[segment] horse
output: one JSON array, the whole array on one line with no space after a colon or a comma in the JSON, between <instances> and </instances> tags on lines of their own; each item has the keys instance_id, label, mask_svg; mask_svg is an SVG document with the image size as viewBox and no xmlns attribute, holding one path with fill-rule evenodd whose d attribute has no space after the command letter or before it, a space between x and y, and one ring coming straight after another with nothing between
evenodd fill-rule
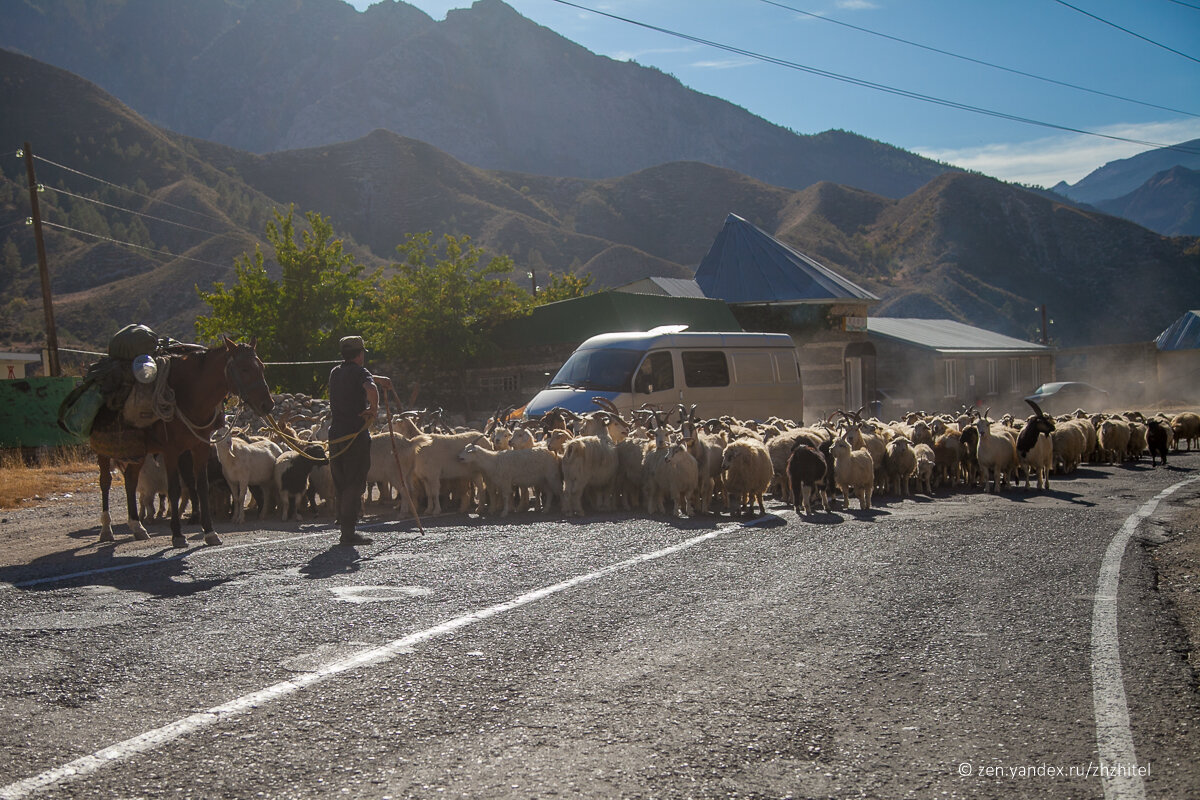
<instances>
[{"instance_id":1,"label":"horse","mask_svg":"<svg viewBox=\"0 0 1200 800\"><path fill-rule=\"evenodd\" d=\"M147 428L121 428L119 438L133 445L133 451L123 450L103 437L104 424L93 427L91 442L99 466L102 503L100 542L113 542L108 494L112 482L111 467L115 461L124 474L129 524L135 539L144 540L150 538L138 517L136 490L140 470L146 454L160 453L167 472L172 547L184 548L188 542L181 532L180 511L181 477L186 481L199 517L206 545L217 545L222 541L214 531L209 503L207 468L210 452L210 438L214 431L224 426L224 401L230 393L236 394L259 415L265 417L273 410L274 402L264 376L264 366L256 352L256 338L243 345L225 336L222 343L209 348L190 346L170 351L167 384L175 396L174 412L169 419L158 419Z\"/></svg>"}]
</instances>

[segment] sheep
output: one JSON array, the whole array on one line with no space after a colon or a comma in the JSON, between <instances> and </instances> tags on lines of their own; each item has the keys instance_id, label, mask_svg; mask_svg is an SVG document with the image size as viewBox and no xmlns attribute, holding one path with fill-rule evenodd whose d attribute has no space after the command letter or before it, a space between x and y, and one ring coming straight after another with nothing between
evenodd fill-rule
<instances>
[{"instance_id":1,"label":"sheep","mask_svg":"<svg viewBox=\"0 0 1200 800\"><path fill-rule=\"evenodd\" d=\"M689 517L694 515L693 498L697 491L699 483L697 459L688 451L685 441L678 440L669 443L663 448L661 458L655 460L646 489L647 497L647 513L666 512L665 503L669 499L673 504L672 516L684 515Z\"/></svg>"},{"instance_id":2,"label":"sheep","mask_svg":"<svg viewBox=\"0 0 1200 800\"><path fill-rule=\"evenodd\" d=\"M278 495L282 521L299 518L300 509L306 500L312 506L313 498L309 491L309 479L312 471L316 466L329 464L324 447L320 444L309 444L300 452L291 451L281 454L276 460L274 474L274 487Z\"/></svg>"},{"instance_id":3,"label":"sheep","mask_svg":"<svg viewBox=\"0 0 1200 800\"><path fill-rule=\"evenodd\" d=\"M472 465L482 473L490 495L502 499L501 517L511 514L514 487L536 487L546 499L541 510L548 510L553 503L561 497L562 483L560 460L556 454L544 448L494 451L478 442L469 444L461 450L456 459L461 463Z\"/></svg>"},{"instance_id":4,"label":"sheep","mask_svg":"<svg viewBox=\"0 0 1200 800\"><path fill-rule=\"evenodd\" d=\"M832 442L830 449L834 462L834 480L838 488L842 493L845 507L849 508L850 492L853 490L858 498L860 510L870 510L875 483L874 460L868 451L854 448L848 436L844 434Z\"/></svg>"},{"instance_id":5,"label":"sheep","mask_svg":"<svg viewBox=\"0 0 1200 800\"><path fill-rule=\"evenodd\" d=\"M1129 460L1140 461L1141 455L1147 450L1147 426L1140 421L1133 421L1131 420L1129 424L1130 430L1130 436L1128 445L1126 451L1127 456Z\"/></svg>"},{"instance_id":6,"label":"sheep","mask_svg":"<svg viewBox=\"0 0 1200 800\"><path fill-rule=\"evenodd\" d=\"M816 449L827 437L823 433L810 428L794 428L767 438L766 444L771 457L774 473L773 485L779 487L778 495L784 502L792 503L791 484L788 478L787 463L792 453L799 444L806 444Z\"/></svg>"},{"instance_id":7,"label":"sheep","mask_svg":"<svg viewBox=\"0 0 1200 800\"><path fill-rule=\"evenodd\" d=\"M1115 417L1101 421L1098 427L1098 445L1103 458L1108 463L1121 463L1128 449L1130 435L1129 422L1121 418Z\"/></svg>"},{"instance_id":8,"label":"sheep","mask_svg":"<svg viewBox=\"0 0 1200 800\"><path fill-rule=\"evenodd\" d=\"M1050 435L1052 447L1052 463L1057 468L1061 462L1061 474L1073 473L1083 459L1086 448L1086 435L1084 426L1078 424L1078 420L1070 420L1057 425Z\"/></svg>"},{"instance_id":9,"label":"sheep","mask_svg":"<svg viewBox=\"0 0 1200 800\"><path fill-rule=\"evenodd\" d=\"M786 467L786 473L794 507L797 514L803 513L806 517L812 514L812 498L814 494L820 494L823 506L828 509L828 498L825 490L826 464L824 455L817 449L807 444L799 443L790 455Z\"/></svg>"},{"instance_id":10,"label":"sheep","mask_svg":"<svg viewBox=\"0 0 1200 800\"><path fill-rule=\"evenodd\" d=\"M1170 448L1171 440L1171 428L1170 423L1152 417L1147 423L1147 430L1146 434L1147 446L1150 452L1152 460L1152 466L1157 466L1157 458L1161 456L1163 466L1167 466L1167 453Z\"/></svg>"},{"instance_id":11,"label":"sheep","mask_svg":"<svg viewBox=\"0 0 1200 800\"><path fill-rule=\"evenodd\" d=\"M464 447L477 441L486 442L486 438L481 432L472 430L453 434L423 434L410 440L412 448L412 469L407 471L411 486L415 489L419 486L425 493L426 501L425 514L434 515L442 513L441 498L443 482L447 482L459 501L459 513L467 513L471 506L473 495L472 490L480 472L475 465L458 461L457 457Z\"/></svg>"},{"instance_id":12,"label":"sheep","mask_svg":"<svg viewBox=\"0 0 1200 800\"><path fill-rule=\"evenodd\" d=\"M160 454L155 453L148 456L144 462L139 472L136 489L140 510L138 516L140 520L162 519L167 511L167 502L168 484L166 471L162 463ZM155 502L158 498L158 510L155 514Z\"/></svg>"},{"instance_id":13,"label":"sheep","mask_svg":"<svg viewBox=\"0 0 1200 800\"><path fill-rule=\"evenodd\" d=\"M1188 451L1192 451L1193 445L1200 446L1200 415L1190 412L1183 412L1173 417L1170 423L1177 449L1180 443L1186 441Z\"/></svg>"},{"instance_id":14,"label":"sheep","mask_svg":"<svg viewBox=\"0 0 1200 800\"><path fill-rule=\"evenodd\" d=\"M916 476L918 484L918 489L928 495L932 495L932 480L936 466L936 460L934 450L928 443L914 444L913 450L916 457Z\"/></svg>"},{"instance_id":15,"label":"sheep","mask_svg":"<svg viewBox=\"0 0 1200 800\"><path fill-rule=\"evenodd\" d=\"M1050 474L1054 465L1053 441L1051 436L1056 426L1054 420L1043 413L1036 403L1027 399L1026 401L1033 409L1035 414L1027 418L1016 440L1016 446L1019 465L1025 468L1025 488L1029 489L1029 472L1036 472L1037 487L1040 490L1048 490Z\"/></svg>"},{"instance_id":16,"label":"sheep","mask_svg":"<svg viewBox=\"0 0 1200 800\"><path fill-rule=\"evenodd\" d=\"M755 500L758 505L760 514L766 514L763 496L770 486L774 475L770 454L766 446L756 439L740 438L729 443L724 449L722 457L722 473L725 494L732 499L726 504L731 513L752 515Z\"/></svg>"},{"instance_id":17,"label":"sheep","mask_svg":"<svg viewBox=\"0 0 1200 800\"><path fill-rule=\"evenodd\" d=\"M265 441L251 443L234 436L233 429L228 429L224 435L214 440L217 454L224 476L232 491L233 501L232 522L243 522L245 518L245 495L251 485L273 488L276 458L282 453L278 445ZM264 500L259 509L259 519L264 516L271 500Z\"/></svg>"},{"instance_id":18,"label":"sheep","mask_svg":"<svg viewBox=\"0 0 1200 800\"><path fill-rule=\"evenodd\" d=\"M935 476L939 486L943 481L950 487L954 487L959 482L961 474L961 464L965 456L965 449L961 440L961 433L956 430L946 430L942 433L937 435L932 447L934 455Z\"/></svg>"},{"instance_id":19,"label":"sheep","mask_svg":"<svg viewBox=\"0 0 1200 800\"><path fill-rule=\"evenodd\" d=\"M1008 485L1009 475L1017 466L1018 460L1015 439L1008 430L999 425L995 426L988 420L986 413L976 421L974 427L979 432L978 461L983 487L990 492L1002 491ZM987 487L991 479L991 489Z\"/></svg>"},{"instance_id":20,"label":"sheep","mask_svg":"<svg viewBox=\"0 0 1200 800\"><path fill-rule=\"evenodd\" d=\"M888 442L885 453L883 478L887 491L902 497L908 496L910 489L910 480L916 472L917 463L916 455L911 442L907 437L897 437Z\"/></svg>"}]
</instances>

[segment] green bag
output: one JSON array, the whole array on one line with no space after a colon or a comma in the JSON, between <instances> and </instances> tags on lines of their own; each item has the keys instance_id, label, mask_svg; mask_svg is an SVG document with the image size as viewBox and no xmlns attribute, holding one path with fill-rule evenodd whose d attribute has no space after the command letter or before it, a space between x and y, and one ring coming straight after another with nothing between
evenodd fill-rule
<instances>
[{"instance_id":1,"label":"green bag","mask_svg":"<svg viewBox=\"0 0 1200 800\"><path fill-rule=\"evenodd\" d=\"M74 436L85 438L89 436L95 418L105 405L105 396L96 382L86 381L78 386L63 399L58 411L58 424L61 429Z\"/></svg>"},{"instance_id":2,"label":"green bag","mask_svg":"<svg viewBox=\"0 0 1200 800\"><path fill-rule=\"evenodd\" d=\"M127 361L131 361L138 356L155 353L158 346L158 335L146 325L130 324L121 329L109 341L109 357Z\"/></svg>"}]
</instances>

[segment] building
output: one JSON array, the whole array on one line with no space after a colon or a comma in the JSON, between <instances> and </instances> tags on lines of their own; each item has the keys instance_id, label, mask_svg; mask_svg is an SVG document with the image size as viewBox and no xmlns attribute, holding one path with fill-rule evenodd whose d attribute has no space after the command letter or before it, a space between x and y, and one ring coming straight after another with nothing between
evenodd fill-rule
<instances>
[{"instance_id":1,"label":"building","mask_svg":"<svg viewBox=\"0 0 1200 800\"><path fill-rule=\"evenodd\" d=\"M1042 384L1056 380L1054 352L1050 347L1017 339L954 321L895 318L870 318L867 329L877 357L878 408L871 409L883 419L897 418L912 409L927 412L956 411L964 407L984 409L991 407L993 417L1006 413L1024 415L1029 410L1022 400Z\"/></svg>"},{"instance_id":2,"label":"building","mask_svg":"<svg viewBox=\"0 0 1200 800\"><path fill-rule=\"evenodd\" d=\"M22 379L32 376L37 369L41 368L41 373L45 374L42 355L38 354L7 352L0 352L0 379Z\"/></svg>"},{"instance_id":3,"label":"building","mask_svg":"<svg viewBox=\"0 0 1200 800\"><path fill-rule=\"evenodd\" d=\"M1158 336L1154 342L1156 354L1155 363L1156 397L1165 404L1180 405L1194 405L1200 392L1200 311L1188 310Z\"/></svg>"}]
</instances>

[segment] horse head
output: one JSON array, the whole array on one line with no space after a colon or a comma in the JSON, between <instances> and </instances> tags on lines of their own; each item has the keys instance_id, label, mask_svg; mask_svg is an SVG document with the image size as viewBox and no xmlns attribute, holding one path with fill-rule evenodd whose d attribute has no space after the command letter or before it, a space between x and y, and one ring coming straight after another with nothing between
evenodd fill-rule
<instances>
[{"instance_id":1,"label":"horse head","mask_svg":"<svg viewBox=\"0 0 1200 800\"><path fill-rule=\"evenodd\" d=\"M228 337L224 337L224 343L227 360L225 368L225 376L230 389L235 393L261 417L265 417L271 413L274 407L274 400L265 379L263 363L258 356L255 349L257 341L256 336L245 344L237 343Z\"/></svg>"}]
</instances>

